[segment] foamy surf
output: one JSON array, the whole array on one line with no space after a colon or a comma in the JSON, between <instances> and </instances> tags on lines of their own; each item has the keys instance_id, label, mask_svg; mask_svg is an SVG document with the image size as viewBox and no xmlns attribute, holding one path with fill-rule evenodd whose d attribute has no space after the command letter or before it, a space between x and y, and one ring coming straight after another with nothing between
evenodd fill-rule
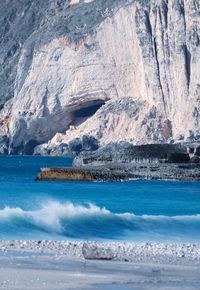
<instances>
[{"instance_id":1,"label":"foamy surf","mask_svg":"<svg viewBox=\"0 0 200 290\"><path fill-rule=\"evenodd\" d=\"M0 238L3 238L5 231L9 231L9 235L13 237L17 233L25 238L28 234L28 238L39 239L44 237L51 238L58 236L62 239L70 238L83 239L104 239L113 240L118 239L139 240L143 241L148 240L162 240L166 241L167 237L171 240L181 240L189 236L191 240L192 238L200 240L200 215L178 216L148 215L136 215L133 213L114 213L104 207L100 207L92 203L86 204L74 204L70 202L63 203L56 201L48 201L35 211L28 211L18 207L14 208L6 207L0 211Z\"/></svg>"}]
</instances>

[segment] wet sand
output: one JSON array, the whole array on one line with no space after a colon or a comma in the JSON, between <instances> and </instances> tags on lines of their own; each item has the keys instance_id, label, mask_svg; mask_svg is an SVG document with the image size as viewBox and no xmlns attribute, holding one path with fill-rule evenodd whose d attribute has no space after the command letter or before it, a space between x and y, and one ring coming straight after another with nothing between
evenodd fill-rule
<instances>
[{"instance_id":1,"label":"wet sand","mask_svg":"<svg viewBox=\"0 0 200 290\"><path fill-rule=\"evenodd\" d=\"M180 289L187 290L200 289L200 245L196 244L153 244L119 243L115 242L109 243L89 243L90 250L87 254L97 254L97 260L88 260L83 257L82 249L85 244L88 246L88 242L73 242L67 241L63 242L47 241L0 241L0 289L18 290L29 289L35 290L40 289L53 289L57 290L62 289L113 289L155 290L159 289L166 290L171 289L176 290ZM110 261L98 260L98 258L105 258L107 254ZM126 255L124 259L122 253L122 248ZM114 255L111 258L111 249ZM118 252L118 256L114 254Z\"/></svg>"}]
</instances>

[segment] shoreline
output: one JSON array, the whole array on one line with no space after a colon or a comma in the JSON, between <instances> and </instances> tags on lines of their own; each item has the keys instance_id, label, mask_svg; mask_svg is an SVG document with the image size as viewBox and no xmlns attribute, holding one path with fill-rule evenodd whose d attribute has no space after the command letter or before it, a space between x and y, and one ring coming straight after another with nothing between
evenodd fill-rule
<instances>
[{"instance_id":1,"label":"shoreline","mask_svg":"<svg viewBox=\"0 0 200 290\"><path fill-rule=\"evenodd\" d=\"M0 252L5 253L10 251L29 252L33 252L51 254L51 253L65 256L69 258L74 258L90 260L107 260L119 262L126 262L149 263L162 264L162 263L175 265L182 264L196 264L200 265L200 243L172 243L146 242L110 241L106 242L94 241L86 241L82 240L78 241L66 240L67 241L45 240L0 240Z\"/></svg>"},{"instance_id":2,"label":"shoreline","mask_svg":"<svg viewBox=\"0 0 200 290\"><path fill-rule=\"evenodd\" d=\"M143 243L111 242L102 243L98 242L70 241L49 241L0 241L0 288L10 290L39 290L43 289L48 290L85 289L112 290L128 290L132 289L143 290L197 290L200 286L200 244L175 244ZM104 259L83 259L83 244L89 245L89 249L97 251ZM105 259L107 257L112 255L111 251L119 255L113 259Z\"/></svg>"},{"instance_id":3,"label":"shoreline","mask_svg":"<svg viewBox=\"0 0 200 290\"><path fill-rule=\"evenodd\" d=\"M83 151L76 155L73 161L72 167L50 167L42 168L36 178L37 181L49 180L52 181L58 180L91 181L124 181L132 179L136 179L147 180L145 179L160 180L164 179L173 180L200 180L200 148L199 144L157 144L135 145L128 142L122 142L118 143L112 143L100 147L94 151Z\"/></svg>"},{"instance_id":4,"label":"shoreline","mask_svg":"<svg viewBox=\"0 0 200 290\"><path fill-rule=\"evenodd\" d=\"M153 164L141 163L131 163L123 164L112 163L99 166L91 166L69 167L53 167L41 168L39 173L35 179L37 181L99 181L120 181L141 180L191 180L196 181L200 180L200 164L180 164L158 163Z\"/></svg>"}]
</instances>

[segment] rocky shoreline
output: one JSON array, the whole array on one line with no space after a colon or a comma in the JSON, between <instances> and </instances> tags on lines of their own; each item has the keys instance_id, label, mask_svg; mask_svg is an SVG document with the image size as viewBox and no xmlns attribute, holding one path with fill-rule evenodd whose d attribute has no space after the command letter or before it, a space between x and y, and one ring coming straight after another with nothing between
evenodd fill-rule
<instances>
[{"instance_id":1,"label":"rocky shoreline","mask_svg":"<svg viewBox=\"0 0 200 290\"><path fill-rule=\"evenodd\" d=\"M68 180L97 181L121 181L135 179L145 179L194 180L200 180L200 148L198 145L188 146L181 144L158 144L135 146L126 142L123 142L115 144L110 144L100 148L95 151L85 151L80 153L73 161L73 167L42 168L35 180Z\"/></svg>"},{"instance_id":2,"label":"rocky shoreline","mask_svg":"<svg viewBox=\"0 0 200 290\"><path fill-rule=\"evenodd\" d=\"M124 164L118 165L101 166L97 167L81 168L72 168L68 167L64 168L42 168L40 172L36 178L36 181L60 180L64 180L91 181L127 181L132 179L136 179L171 180L200 180L200 164L181 164L183 165L175 164L157 164L159 165L134 164L128 165Z\"/></svg>"}]
</instances>

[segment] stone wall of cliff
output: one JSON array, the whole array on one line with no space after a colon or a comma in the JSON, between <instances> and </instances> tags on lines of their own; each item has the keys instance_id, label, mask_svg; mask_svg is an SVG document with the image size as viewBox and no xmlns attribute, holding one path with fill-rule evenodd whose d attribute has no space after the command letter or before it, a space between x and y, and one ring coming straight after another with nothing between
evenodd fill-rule
<instances>
[{"instance_id":1,"label":"stone wall of cliff","mask_svg":"<svg viewBox=\"0 0 200 290\"><path fill-rule=\"evenodd\" d=\"M199 0L77 0L22 0L18 3L8 0L1 4L0 21L0 51L1 55L0 78L0 144L4 151L8 148L10 153L31 153L36 145L48 142L48 146L58 146L69 142L78 136L89 135L95 137L100 143L105 144L114 141L126 140L136 144L157 143L184 140L196 141L200 140L200 6Z\"/></svg>"}]
</instances>

